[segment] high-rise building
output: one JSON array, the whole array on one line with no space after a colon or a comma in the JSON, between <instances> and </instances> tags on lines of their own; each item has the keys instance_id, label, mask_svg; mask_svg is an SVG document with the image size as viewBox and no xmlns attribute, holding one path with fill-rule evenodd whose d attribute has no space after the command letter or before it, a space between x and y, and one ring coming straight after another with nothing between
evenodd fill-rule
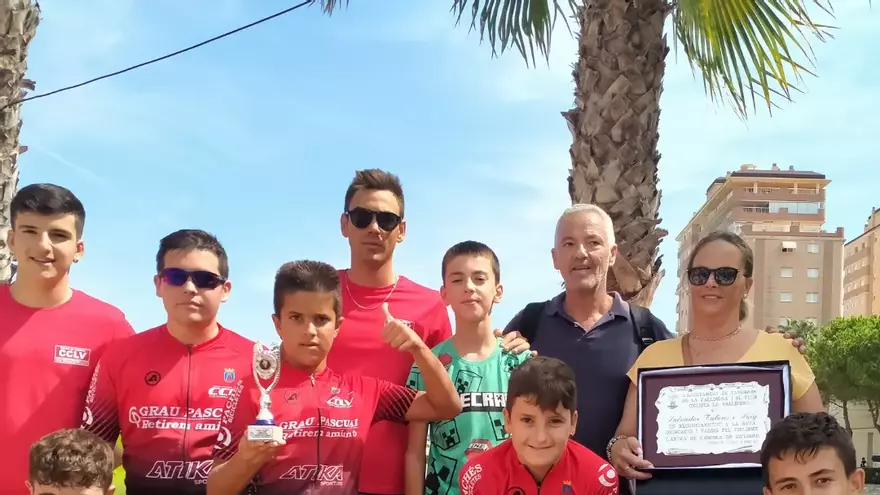
<instances>
[{"instance_id":1,"label":"high-rise building","mask_svg":"<svg viewBox=\"0 0 880 495\"><path fill-rule=\"evenodd\" d=\"M844 250L844 271L843 316L871 315L880 314L880 303L875 296L880 288L880 209L873 208L862 234L846 243Z\"/></svg>"},{"instance_id":2,"label":"high-rise building","mask_svg":"<svg viewBox=\"0 0 880 495\"><path fill-rule=\"evenodd\" d=\"M740 169L718 178L709 186L705 202L677 237L678 244L677 331L681 333L688 330L690 309L688 296L685 292L687 260L697 242L708 233L719 230L729 230L743 237L752 248L755 258L752 289L749 296L750 314L746 324L758 328L785 324L788 319L803 319L822 324L841 314L844 231L840 226L832 232L823 231L825 220L825 189L830 182L823 174L789 168L785 171L775 164L768 170L759 169L754 165L742 165Z\"/></svg>"}]
</instances>

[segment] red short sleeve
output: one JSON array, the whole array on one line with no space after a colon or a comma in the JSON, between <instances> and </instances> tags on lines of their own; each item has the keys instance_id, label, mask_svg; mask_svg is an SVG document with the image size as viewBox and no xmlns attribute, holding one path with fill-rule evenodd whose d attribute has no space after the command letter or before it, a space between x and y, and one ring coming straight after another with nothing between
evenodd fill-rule
<instances>
[{"instance_id":1,"label":"red short sleeve","mask_svg":"<svg viewBox=\"0 0 880 495\"><path fill-rule=\"evenodd\" d=\"M426 319L426 328L424 342L430 349L435 347L452 336L452 330L448 312L445 305L442 301L438 301L438 303L431 311Z\"/></svg>"},{"instance_id":2,"label":"red short sleeve","mask_svg":"<svg viewBox=\"0 0 880 495\"><path fill-rule=\"evenodd\" d=\"M86 430L94 433L111 444L115 444L120 432L120 426L118 416L118 402L114 377L114 368L111 360L113 355L112 351L99 361L93 373L86 397L81 427Z\"/></svg>"},{"instance_id":3,"label":"red short sleeve","mask_svg":"<svg viewBox=\"0 0 880 495\"><path fill-rule=\"evenodd\" d=\"M401 423L405 422L407 413L415 398L419 392L406 387L382 380L375 380L377 387L377 398L376 407L373 418L373 423L386 420Z\"/></svg>"}]
</instances>

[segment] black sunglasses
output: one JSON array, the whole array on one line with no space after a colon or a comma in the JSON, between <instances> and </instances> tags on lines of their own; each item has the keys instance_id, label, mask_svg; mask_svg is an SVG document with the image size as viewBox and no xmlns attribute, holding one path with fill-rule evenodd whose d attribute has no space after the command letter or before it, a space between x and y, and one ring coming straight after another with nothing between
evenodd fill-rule
<instances>
[{"instance_id":1,"label":"black sunglasses","mask_svg":"<svg viewBox=\"0 0 880 495\"><path fill-rule=\"evenodd\" d=\"M395 229L401 222L401 217L395 213L383 211L375 211L359 207L356 207L349 210L346 214L353 225L359 229L364 229L370 226L375 219L379 228L385 232L389 232Z\"/></svg>"},{"instance_id":2,"label":"black sunglasses","mask_svg":"<svg viewBox=\"0 0 880 495\"><path fill-rule=\"evenodd\" d=\"M688 269L687 273L690 284L697 286L705 285L708 281L710 275L714 276L715 282L720 286L730 286L735 282L740 270L732 267L721 267L713 269L702 267L695 267Z\"/></svg>"},{"instance_id":3,"label":"black sunglasses","mask_svg":"<svg viewBox=\"0 0 880 495\"><path fill-rule=\"evenodd\" d=\"M226 282L226 278L208 271L200 270L186 270L178 268L166 268L160 272L160 275L167 284L178 287L185 285L188 280L192 280L194 286L199 289L214 289Z\"/></svg>"}]
</instances>

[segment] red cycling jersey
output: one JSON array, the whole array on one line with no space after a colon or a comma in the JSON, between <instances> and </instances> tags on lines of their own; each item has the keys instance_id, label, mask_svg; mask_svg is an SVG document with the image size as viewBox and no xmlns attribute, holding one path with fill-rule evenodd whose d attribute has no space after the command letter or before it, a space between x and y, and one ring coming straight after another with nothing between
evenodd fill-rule
<instances>
[{"instance_id":1,"label":"red cycling jersey","mask_svg":"<svg viewBox=\"0 0 880 495\"><path fill-rule=\"evenodd\" d=\"M280 448L275 458L262 468L251 484L262 495L308 494L313 495L354 495L358 493L357 486L365 439L374 423L385 420L402 423L417 393L409 388L371 377L340 375L327 369L311 375L286 363L282 363L278 385L270 393L272 404L270 409L277 425L283 428L286 445ZM239 382L228 401L222 417L215 458L227 462L237 451L238 445L248 426L254 423L259 410L259 390L251 379Z\"/></svg>"},{"instance_id":2,"label":"red cycling jersey","mask_svg":"<svg viewBox=\"0 0 880 495\"><path fill-rule=\"evenodd\" d=\"M568 495L618 495L618 480L616 472L606 461L573 440L569 440L561 458L551 469L540 484L536 483L535 479L520 462L512 444L509 440L469 460L460 471L460 495L536 495L540 493Z\"/></svg>"},{"instance_id":3,"label":"red cycling jersey","mask_svg":"<svg viewBox=\"0 0 880 495\"><path fill-rule=\"evenodd\" d=\"M9 285L0 284L0 439L3 443L3 458L0 464L0 495L23 495L31 493L24 484L28 477L28 452L32 444L45 435L60 429L77 427L80 421L84 398L96 363L112 341L128 338L135 333L121 311L76 289L66 303L50 308L31 308L20 304L12 298Z\"/></svg>"},{"instance_id":4,"label":"red cycling jersey","mask_svg":"<svg viewBox=\"0 0 880 495\"><path fill-rule=\"evenodd\" d=\"M123 446L123 465L126 471L126 491L128 495L163 494L203 494L219 429L219 421L225 402L232 392L234 383L243 376L250 376L254 343L222 326L217 337L198 345L186 345L175 339L164 325L146 331L109 347L96 368L86 398L83 427L100 435L104 440L115 442L121 431Z\"/></svg>"}]
</instances>

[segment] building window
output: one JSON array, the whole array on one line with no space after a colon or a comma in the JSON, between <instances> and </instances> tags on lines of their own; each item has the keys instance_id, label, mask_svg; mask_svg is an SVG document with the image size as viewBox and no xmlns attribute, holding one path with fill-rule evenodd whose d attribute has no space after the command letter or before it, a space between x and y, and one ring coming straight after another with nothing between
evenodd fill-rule
<instances>
[{"instance_id":1,"label":"building window","mask_svg":"<svg viewBox=\"0 0 880 495\"><path fill-rule=\"evenodd\" d=\"M793 298L792 293L788 292L781 292L780 295L780 302L792 302Z\"/></svg>"},{"instance_id":2,"label":"building window","mask_svg":"<svg viewBox=\"0 0 880 495\"><path fill-rule=\"evenodd\" d=\"M792 241L782 241L781 246L782 244L782 252L786 253L790 253L795 251L796 247L796 242Z\"/></svg>"},{"instance_id":3,"label":"building window","mask_svg":"<svg viewBox=\"0 0 880 495\"><path fill-rule=\"evenodd\" d=\"M806 302L809 303L818 303L819 301L819 294L816 292L808 292L806 295Z\"/></svg>"},{"instance_id":4,"label":"building window","mask_svg":"<svg viewBox=\"0 0 880 495\"><path fill-rule=\"evenodd\" d=\"M817 243L808 243L807 246L807 252L813 254L818 254L820 251L820 245Z\"/></svg>"},{"instance_id":5,"label":"building window","mask_svg":"<svg viewBox=\"0 0 880 495\"><path fill-rule=\"evenodd\" d=\"M819 278L819 269L817 268L808 268L807 271L807 277L815 279L815 278Z\"/></svg>"},{"instance_id":6,"label":"building window","mask_svg":"<svg viewBox=\"0 0 880 495\"><path fill-rule=\"evenodd\" d=\"M791 267L782 267L781 269L780 276L783 278L792 278L794 275L794 269Z\"/></svg>"}]
</instances>

